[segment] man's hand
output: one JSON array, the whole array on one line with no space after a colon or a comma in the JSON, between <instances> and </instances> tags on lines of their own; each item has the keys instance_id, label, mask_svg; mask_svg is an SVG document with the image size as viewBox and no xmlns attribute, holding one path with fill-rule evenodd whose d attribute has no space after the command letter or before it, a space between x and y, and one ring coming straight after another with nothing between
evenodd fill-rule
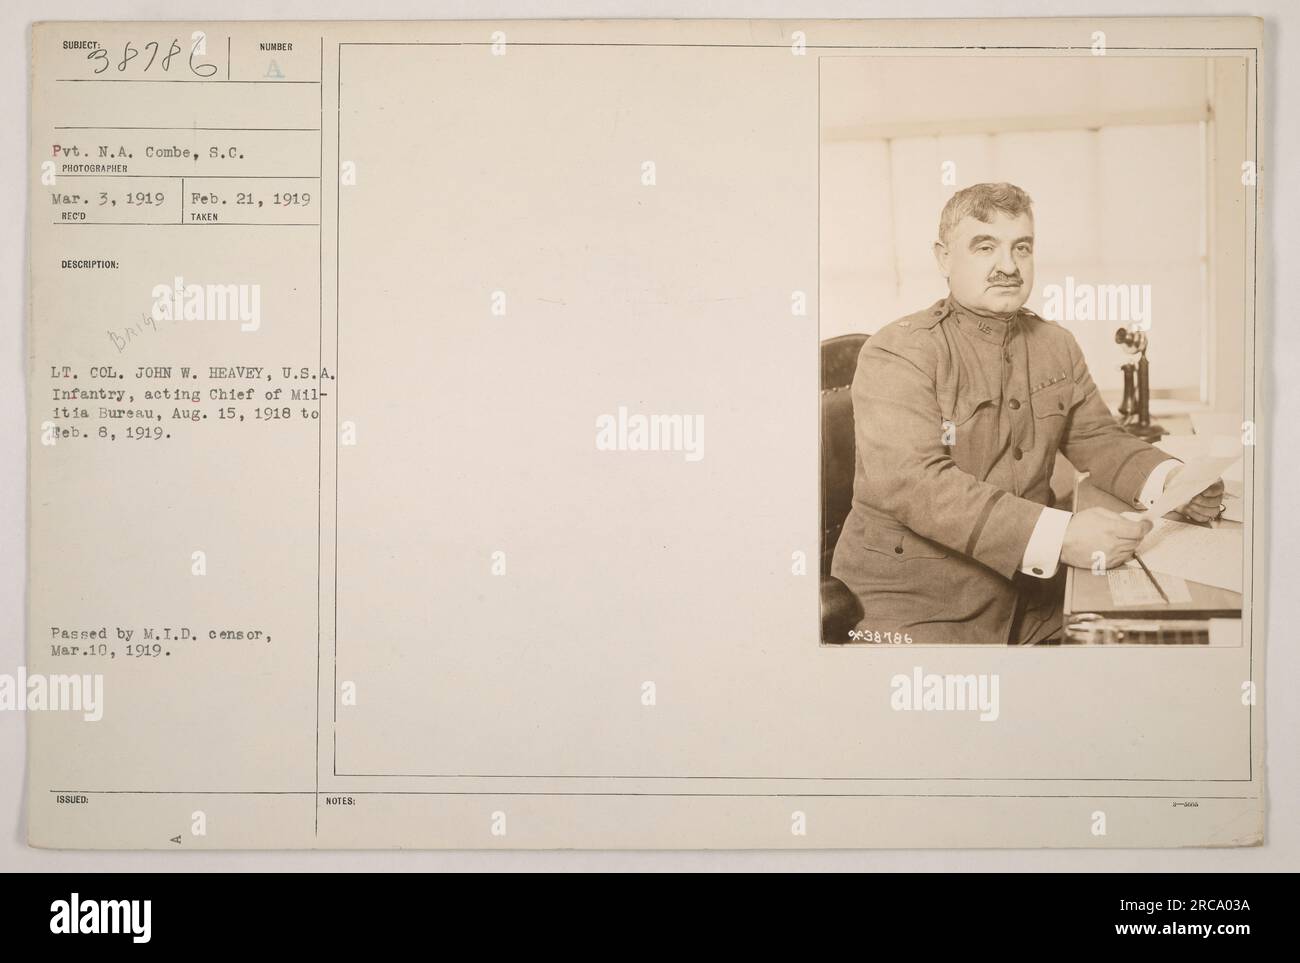
<instances>
[{"instance_id":1,"label":"man's hand","mask_svg":"<svg viewBox=\"0 0 1300 963\"><path fill-rule=\"evenodd\" d=\"M1179 513L1196 522L1207 522L1219 516L1225 488L1222 479L1218 479L1190 501L1176 509ZM1179 466L1170 471L1163 486L1167 490L1177 477L1183 467Z\"/></svg>"},{"instance_id":2,"label":"man's hand","mask_svg":"<svg viewBox=\"0 0 1300 963\"><path fill-rule=\"evenodd\" d=\"M1095 507L1074 514L1068 524L1062 544L1061 559L1068 565L1079 568L1092 568L1095 552L1103 553L1102 565L1107 569L1118 567L1132 558L1138 545L1153 525L1147 520L1130 520L1107 508Z\"/></svg>"}]
</instances>

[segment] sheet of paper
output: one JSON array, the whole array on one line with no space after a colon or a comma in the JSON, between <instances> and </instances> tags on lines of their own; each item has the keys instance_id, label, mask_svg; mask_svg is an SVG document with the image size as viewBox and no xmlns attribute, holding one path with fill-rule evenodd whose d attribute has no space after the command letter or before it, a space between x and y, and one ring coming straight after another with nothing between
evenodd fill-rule
<instances>
[{"instance_id":1,"label":"sheet of paper","mask_svg":"<svg viewBox=\"0 0 1300 963\"><path fill-rule=\"evenodd\" d=\"M1221 458L1238 457L1224 468L1222 475L1225 481L1242 481L1245 451L1240 431L1226 434L1211 434L1171 435L1163 437L1156 443L1157 447L1184 462L1191 463L1207 458Z\"/></svg>"},{"instance_id":2,"label":"sheet of paper","mask_svg":"<svg viewBox=\"0 0 1300 963\"><path fill-rule=\"evenodd\" d=\"M1254 188L1241 185L1241 159L1271 156L1254 78L1273 76L1256 19L1092 19L1003 21L49 22L32 27L28 377L30 565L25 679L84 676L94 707L29 713L28 839L39 847L124 849L1142 847L1254 844L1263 830L1261 714L1223 695L1263 673L1249 617L1238 647L1219 653L1009 645L1021 628L1050 641L1058 598L1043 595L1044 623L1013 617L1024 599L1062 586L1003 573L1026 535L1015 497L1069 448L1102 480L1124 462L1089 430L1116 439L1101 404L1067 415L1081 359L1107 392L1120 387L1112 312L1157 312L1150 339L1156 388L1204 392L1256 418L1255 356ZM952 231L1041 230L1035 290L985 283L987 269L941 272L932 253L945 208L960 190ZM1019 313L1013 384L1032 403L1033 449L997 452L999 364L982 360L1001 308L975 321L961 312L960 286ZM858 451L853 409L881 373L865 335L935 369L885 372L921 399L891 415L878 451ZM1152 551L1172 575L1218 582L1242 550L1196 530ZM1004 459L997 494L966 483L987 456ZM948 390L957 394L950 461L935 454ZM969 359L940 370L941 336L968 344ZM1142 598L1138 580L1116 575L1119 597ZM1077 342L1040 320L1055 306ZM991 396L966 368L990 363ZM899 438L925 457L886 457ZM1171 793L1200 805L1170 813Z\"/></svg>"},{"instance_id":3,"label":"sheet of paper","mask_svg":"<svg viewBox=\"0 0 1300 963\"><path fill-rule=\"evenodd\" d=\"M1161 518L1139 546L1138 552L1147 566L1160 576L1175 575L1189 580L1238 592L1242 592L1243 574L1243 540L1240 528L1212 527L1191 524Z\"/></svg>"},{"instance_id":4,"label":"sheet of paper","mask_svg":"<svg viewBox=\"0 0 1300 963\"><path fill-rule=\"evenodd\" d=\"M1129 518L1145 517L1158 518L1184 505L1211 485L1222 478L1225 471L1241 458L1240 453L1232 455L1200 458L1186 463L1153 504L1145 513L1130 512L1124 513Z\"/></svg>"},{"instance_id":5,"label":"sheet of paper","mask_svg":"<svg viewBox=\"0 0 1300 963\"><path fill-rule=\"evenodd\" d=\"M1152 575L1158 580L1159 589L1135 561L1131 561L1125 565L1107 572L1112 601L1117 606L1155 606L1163 604L1175 604L1190 603L1191 597L1185 581L1177 576L1164 573ZM1166 594L1161 596L1160 589Z\"/></svg>"}]
</instances>

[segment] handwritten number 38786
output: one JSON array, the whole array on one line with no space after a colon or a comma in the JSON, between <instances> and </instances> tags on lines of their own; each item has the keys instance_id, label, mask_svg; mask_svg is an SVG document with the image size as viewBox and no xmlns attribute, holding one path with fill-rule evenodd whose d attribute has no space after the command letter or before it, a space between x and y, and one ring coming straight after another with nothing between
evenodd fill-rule
<instances>
[{"instance_id":1,"label":"handwritten number 38786","mask_svg":"<svg viewBox=\"0 0 1300 963\"><path fill-rule=\"evenodd\" d=\"M162 47L158 41L150 41L138 49L129 40L124 44L120 60L115 60L106 47L92 49L87 55L87 60L96 62L94 74L102 74L115 65L118 72L125 72L130 64L140 58L147 58L135 65L145 73L157 63L164 73L169 70L175 57L185 51L177 39L172 39L166 53L159 57ZM199 33L189 51L187 65L193 74L202 78L210 77L218 71L217 65L212 63L195 63L195 57L204 54L204 37Z\"/></svg>"}]
</instances>

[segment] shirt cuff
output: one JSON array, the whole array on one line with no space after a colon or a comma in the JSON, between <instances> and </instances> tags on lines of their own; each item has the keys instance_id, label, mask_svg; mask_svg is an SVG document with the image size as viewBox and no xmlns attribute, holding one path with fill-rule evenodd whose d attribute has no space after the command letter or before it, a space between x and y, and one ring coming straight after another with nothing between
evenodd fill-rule
<instances>
[{"instance_id":1,"label":"shirt cuff","mask_svg":"<svg viewBox=\"0 0 1300 963\"><path fill-rule=\"evenodd\" d=\"M1070 512L1045 507L1039 517L1025 550L1020 571L1027 575L1045 579L1053 577L1057 570L1067 527L1072 516Z\"/></svg>"},{"instance_id":2,"label":"shirt cuff","mask_svg":"<svg viewBox=\"0 0 1300 963\"><path fill-rule=\"evenodd\" d=\"M1180 466L1183 462L1172 458L1159 463L1152 471L1144 485L1137 499L1138 504L1144 509L1149 509L1163 492L1168 475L1175 468Z\"/></svg>"}]
</instances>

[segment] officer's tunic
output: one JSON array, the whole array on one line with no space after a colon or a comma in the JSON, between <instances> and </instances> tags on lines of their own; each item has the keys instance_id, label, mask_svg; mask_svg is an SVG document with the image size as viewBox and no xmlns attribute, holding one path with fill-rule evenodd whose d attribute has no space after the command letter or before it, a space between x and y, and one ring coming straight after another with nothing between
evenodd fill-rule
<instances>
[{"instance_id":1,"label":"officer's tunic","mask_svg":"<svg viewBox=\"0 0 1300 963\"><path fill-rule=\"evenodd\" d=\"M1168 456L1120 428L1100 397L1074 337L1062 327L1023 309L1009 321L974 313L949 298L885 327L863 345L852 387L857 447L853 504L833 554L832 572L860 599L865 614L858 631L903 633L920 643L1033 643L1060 632L1060 584L1019 573L1027 544L1042 511L1051 501L1050 482L1058 450L1097 486L1132 504L1152 470Z\"/></svg>"}]
</instances>

